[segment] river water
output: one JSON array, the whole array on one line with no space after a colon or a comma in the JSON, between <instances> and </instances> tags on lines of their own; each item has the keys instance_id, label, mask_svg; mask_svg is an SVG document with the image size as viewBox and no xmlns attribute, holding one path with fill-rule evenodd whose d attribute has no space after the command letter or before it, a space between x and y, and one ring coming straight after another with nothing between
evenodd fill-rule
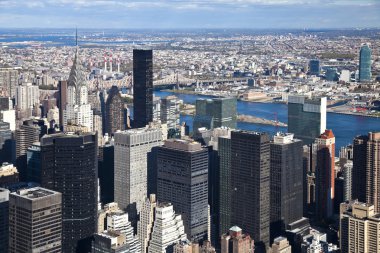
<instances>
[{"instance_id":1,"label":"river water","mask_svg":"<svg viewBox=\"0 0 380 253\"><path fill-rule=\"evenodd\" d=\"M331 113L327 113L327 128L332 129L336 139L336 154L337 156L341 147L350 144L355 136L365 134L371 131L380 131L380 118L367 117L352 115L347 115ZM273 120L277 117L280 122L287 123L287 104L269 103L261 103L238 101L237 104L237 108L238 114L250 115L271 120ZM240 129L259 131L263 131L273 135L277 130L275 126L238 122L236 126ZM181 99L186 103L194 104L197 98L208 98L208 96L182 94L178 94L166 91L155 91L155 96L164 97L170 95L174 95ZM192 131L192 116L181 116L181 122L186 122L186 124L190 126L190 130ZM288 129L284 127L279 127L278 130L284 132Z\"/></svg>"}]
</instances>

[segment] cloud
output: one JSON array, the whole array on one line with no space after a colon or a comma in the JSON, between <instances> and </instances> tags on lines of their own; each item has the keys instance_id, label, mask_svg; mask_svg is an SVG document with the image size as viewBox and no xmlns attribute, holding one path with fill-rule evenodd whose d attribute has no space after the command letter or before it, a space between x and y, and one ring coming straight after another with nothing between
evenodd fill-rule
<instances>
[{"instance_id":1,"label":"cloud","mask_svg":"<svg viewBox=\"0 0 380 253\"><path fill-rule=\"evenodd\" d=\"M0 26L5 27L9 26L22 28L29 27L66 27L99 28L198 28L206 27L223 28L239 27L244 28L263 28L270 27L274 28L333 27L378 27L380 23L380 1L368 0L238 0L107 0L0 0Z\"/></svg>"}]
</instances>

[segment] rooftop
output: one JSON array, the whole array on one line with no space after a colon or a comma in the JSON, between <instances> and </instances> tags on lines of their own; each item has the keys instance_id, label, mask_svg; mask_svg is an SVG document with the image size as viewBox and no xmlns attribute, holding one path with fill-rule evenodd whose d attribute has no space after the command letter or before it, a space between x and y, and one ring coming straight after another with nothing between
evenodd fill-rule
<instances>
[{"instance_id":1,"label":"rooftop","mask_svg":"<svg viewBox=\"0 0 380 253\"><path fill-rule=\"evenodd\" d=\"M16 195L23 198L32 200L36 199L40 199L45 197L53 195L58 194L58 192L50 190L40 187L35 187L33 188L32 188L20 190L14 193L10 193L13 195Z\"/></svg>"}]
</instances>

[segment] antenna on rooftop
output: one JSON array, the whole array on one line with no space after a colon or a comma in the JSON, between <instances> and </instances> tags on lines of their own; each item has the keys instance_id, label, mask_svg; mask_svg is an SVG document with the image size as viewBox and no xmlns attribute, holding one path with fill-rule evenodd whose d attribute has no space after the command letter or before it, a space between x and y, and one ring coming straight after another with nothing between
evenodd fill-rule
<instances>
[{"instance_id":1,"label":"antenna on rooftop","mask_svg":"<svg viewBox=\"0 0 380 253\"><path fill-rule=\"evenodd\" d=\"M78 37L77 26L76 29L76 46L78 46Z\"/></svg>"}]
</instances>

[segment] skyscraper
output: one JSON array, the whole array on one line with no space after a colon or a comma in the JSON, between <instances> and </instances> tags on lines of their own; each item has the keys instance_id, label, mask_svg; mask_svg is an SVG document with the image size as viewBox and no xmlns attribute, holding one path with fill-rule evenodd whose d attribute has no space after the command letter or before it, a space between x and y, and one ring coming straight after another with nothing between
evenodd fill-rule
<instances>
[{"instance_id":1,"label":"skyscraper","mask_svg":"<svg viewBox=\"0 0 380 253\"><path fill-rule=\"evenodd\" d=\"M118 86L112 86L109 92L106 103L106 131L110 136L118 130L125 130L124 119L124 104L121 98L121 96L117 87Z\"/></svg>"},{"instance_id":2,"label":"skyscraper","mask_svg":"<svg viewBox=\"0 0 380 253\"><path fill-rule=\"evenodd\" d=\"M155 194L151 194L148 199L147 197L140 213L140 219L138 223L138 229L137 229L139 241L141 245L142 249L141 253L147 253L148 248L148 244L150 240L154 222L155 216L155 209L157 205L156 199L156 195Z\"/></svg>"},{"instance_id":3,"label":"skyscraper","mask_svg":"<svg viewBox=\"0 0 380 253\"><path fill-rule=\"evenodd\" d=\"M27 150L27 180L28 182L32 182L41 183L41 146L39 142L34 142Z\"/></svg>"},{"instance_id":4,"label":"skyscraper","mask_svg":"<svg viewBox=\"0 0 380 253\"><path fill-rule=\"evenodd\" d=\"M368 45L363 45L360 50L359 61L359 82L362 82L371 81L371 50Z\"/></svg>"},{"instance_id":5,"label":"skyscraper","mask_svg":"<svg viewBox=\"0 0 380 253\"><path fill-rule=\"evenodd\" d=\"M59 95L58 98L57 103L59 110L59 125L62 130L63 122L63 113L66 108L67 100L67 81L59 81L58 86Z\"/></svg>"},{"instance_id":6,"label":"skyscraper","mask_svg":"<svg viewBox=\"0 0 380 253\"><path fill-rule=\"evenodd\" d=\"M108 143L99 147L98 173L101 194L100 198L101 202L105 204L110 203L114 201L114 147L113 143Z\"/></svg>"},{"instance_id":7,"label":"skyscraper","mask_svg":"<svg viewBox=\"0 0 380 253\"><path fill-rule=\"evenodd\" d=\"M168 128L169 129L173 129L180 125L180 101L177 97L173 96L167 96L169 97L162 98L161 101L161 114L160 118L162 123L166 123Z\"/></svg>"},{"instance_id":8,"label":"skyscraper","mask_svg":"<svg viewBox=\"0 0 380 253\"><path fill-rule=\"evenodd\" d=\"M27 118L31 116L32 116L32 112L35 106L39 106L40 101L39 100L39 87L38 85L34 85L31 83L24 83L21 85L17 86L16 91L16 105L17 111L21 113L20 115L19 113L19 118Z\"/></svg>"},{"instance_id":9,"label":"skyscraper","mask_svg":"<svg viewBox=\"0 0 380 253\"><path fill-rule=\"evenodd\" d=\"M108 215L107 218L107 230L110 231L115 231L123 233L126 237L126 242L129 246L129 252L132 253L141 253L141 245L139 241L137 236L134 235L134 230L128 218L128 214L121 211L116 211L118 212L113 212Z\"/></svg>"},{"instance_id":10,"label":"skyscraper","mask_svg":"<svg viewBox=\"0 0 380 253\"><path fill-rule=\"evenodd\" d=\"M362 135L354 138L353 143L353 157L352 180L352 199L357 199L361 202L366 202L367 200L366 183L367 185L367 143L369 139L367 135Z\"/></svg>"},{"instance_id":11,"label":"skyscraper","mask_svg":"<svg viewBox=\"0 0 380 253\"><path fill-rule=\"evenodd\" d=\"M302 141L293 138L293 134L284 134L278 133L274 137L273 141L270 145L270 221L271 241L275 238L282 235L285 231L288 224L295 222L303 217L303 168L302 151L303 153Z\"/></svg>"},{"instance_id":12,"label":"skyscraper","mask_svg":"<svg viewBox=\"0 0 380 253\"><path fill-rule=\"evenodd\" d=\"M39 187L37 187L14 192L9 195L9 253L34 252L44 252L57 253L61 252L62 246L62 194L58 192L53 191Z\"/></svg>"},{"instance_id":13,"label":"skyscraper","mask_svg":"<svg viewBox=\"0 0 380 253\"><path fill-rule=\"evenodd\" d=\"M91 106L88 102L88 97L87 76L84 68L80 60L78 50L78 46L75 53L74 60L67 83L67 103L64 111L63 112L63 130L69 125L78 125L83 126L88 128L88 131L93 131L93 112Z\"/></svg>"},{"instance_id":14,"label":"skyscraper","mask_svg":"<svg viewBox=\"0 0 380 253\"><path fill-rule=\"evenodd\" d=\"M332 217L333 213L335 190L335 137L332 130L327 130L316 139L317 149L316 179L316 214L317 218L321 221L325 221Z\"/></svg>"},{"instance_id":15,"label":"skyscraper","mask_svg":"<svg viewBox=\"0 0 380 253\"><path fill-rule=\"evenodd\" d=\"M12 162L12 132L10 129L10 124L6 122L4 122L0 120L0 165L4 162Z\"/></svg>"},{"instance_id":16,"label":"skyscraper","mask_svg":"<svg viewBox=\"0 0 380 253\"><path fill-rule=\"evenodd\" d=\"M356 202L347 205L346 203L341 204L340 223L339 235L341 252L376 252L380 252L380 214L376 212L374 206L372 205L360 202Z\"/></svg>"},{"instance_id":17,"label":"skyscraper","mask_svg":"<svg viewBox=\"0 0 380 253\"><path fill-rule=\"evenodd\" d=\"M152 50L139 50L135 49L133 52L133 104L134 116L133 127L138 128L145 127L148 123L153 121L153 54Z\"/></svg>"},{"instance_id":18,"label":"skyscraper","mask_svg":"<svg viewBox=\"0 0 380 253\"><path fill-rule=\"evenodd\" d=\"M270 139L269 135L265 133L245 131L232 131L231 136L231 188L232 192L231 201L231 223L244 228L246 232L252 236L255 242L256 247L255 252L264 252L269 245L270 207Z\"/></svg>"},{"instance_id":19,"label":"skyscraper","mask_svg":"<svg viewBox=\"0 0 380 253\"><path fill-rule=\"evenodd\" d=\"M98 185L97 178L97 139L96 134L91 133L77 134L60 134L47 135L41 138L41 159L42 163L41 170L41 184L42 186L62 193L62 239L63 245L62 252L85 252L90 249L90 245L86 240L94 234L97 230L97 189Z\"/></svg>"},{"instance_id":20,"label":"skyscraper","mask_svg":"<svg viewBox=\"0 0 380 253\"><path fill-rule=\"evenodd\" d=\"M25 181L27 178L27 170L26 172L27 164L27 150L34 142L38 142L41 134L41 128L33 123L32 121L24 121L23 125L18 128L15 133L16 137L16 166L19 170L20 176L21 181Z\"/></svg>"},{"instance_id":21,"label":"skyscraper","mask_svg":"<svg viewBox=\"0 0 380 253\"><path fill-rule=\"evenodd\" d=\"M327 101L325 97L317 98L309 98L302 96L292 96L294 95L288 97L288 133L294 133L295 138L301 139L304 143L306 145L312 144L316 138L320 136L324 132L326 128L326 109Z\"/></svg>"},{"instance_id":22,"label":"skyscraper","mask_svg":"<svg viewBox=\"0 0 380 253\"><path fill-rule=\"evenodd\" d=\"M168 202L172 203L176 212L182 215L185 227L185 231L190 241L202 241L207 239L209 214L208 205L208 150L201 147L201 144L192 140L176 139L170 139L164 142L164 146L157 148L157 159L156 161L158 174L157 179L157 196L158 202Z\"/></svg>"},{"instance_id":23,"label":"skyscraper","mask_svg":"<svg viewBox=\"0 0 380 253\"><path fill-rule=\"evenodd\" d=\"M226 127L234 129L236 128L237 114L236 108L237 106L236 98L215 98L211 99L198 99L196 102L196 115L194 119L194 129L205 127L209 129L220 127Z\"/></svg>"},{"instance_id":24,"label":"skyscraper","mask_svg":"<svg viewBox=\"0 0 380 253\"><path fill-rule=\"evenodd\" d=\"M120 208L128 211L129 217L133 222L134 227L136 226L137 214L141 209L147 196L147 186L148 154L152 149L153 147L161 145L162 141L162 133L160 129L150 128L146 128L132 129L115 133L115 167L114 182L115 186L114 191L114 200L118 203Z\"/></svg>"},{"instance_id":25,"label":"skyscraper","mask_svg":"<svg viewBox=\"0 0 380 253\"><path fill-rule=\"evenodd\" d=\"M0 188L0 249L4 249L3 250L2 252L6 253L8 252L9 230L9 193L10 193L8 189Z\"/></svg>"},{"instance_id":26,"label":"skyscraper","mask_svg":"<svg viewBox=\"0 0 380 253\"><path fill-rule=\"evenodd\" d=\"M380 213L380 154L380 132L370 132L368 135L367 150L366 177L367 181L366 188L366 203L374 205L374 209L376 213Z\"/></svg>"},{"instance_id":27,"label":"skyscraper","mask_svg":"<svg viewBox=\"0 0 380 253\"><path fill-rule=\"evenodd\" d=\"M227 231L231 225L231 197L232 193L231 182L231 137L219 137L218 142L219 169L220 170L219 175L220 175L219 180L220 185L219 187L220 191L219 198L219 218L220 222L219 231L219 235L221 235Z\"/></svg>"},{"instance_id":28,"label":"skyscraper","mask_svg":"<svg viewBox=\"0 0 380 253\"><path fill-rule=\"evenodd\" d=\"M170 203L161 203L157 205L155 213L155 220L152 232L151 239L149 243L148 249L148 253L152 253L173 252L174 245L178 242L186 239L186 235L184 226L184 222L182 220L181 215L176 214L173 207Z\"/></svg>"},{"instance_id":29,"label":"skyscraper","mask_svg":"<svg viewBox=\"0 0 380 253\"><path fill-rule=\"evenodd\" d=\"M309 65L309 73L312 75L319 75L320 73L320 61L316 59L312 59L314 60L310 60Z\"/></svg>"},{"instance_id":30,"label":"skyscraper","mask_svg":"<svg viewBox=\"0 0 380 253\"><path fill-rule=\"evenodd\" d=\"M0 94L2 93L6 96L13 98L16 94L16 88L18 84L19 78L18 70L17 69L9 68L0 68Z\"/></svg>"}]
</instances>

